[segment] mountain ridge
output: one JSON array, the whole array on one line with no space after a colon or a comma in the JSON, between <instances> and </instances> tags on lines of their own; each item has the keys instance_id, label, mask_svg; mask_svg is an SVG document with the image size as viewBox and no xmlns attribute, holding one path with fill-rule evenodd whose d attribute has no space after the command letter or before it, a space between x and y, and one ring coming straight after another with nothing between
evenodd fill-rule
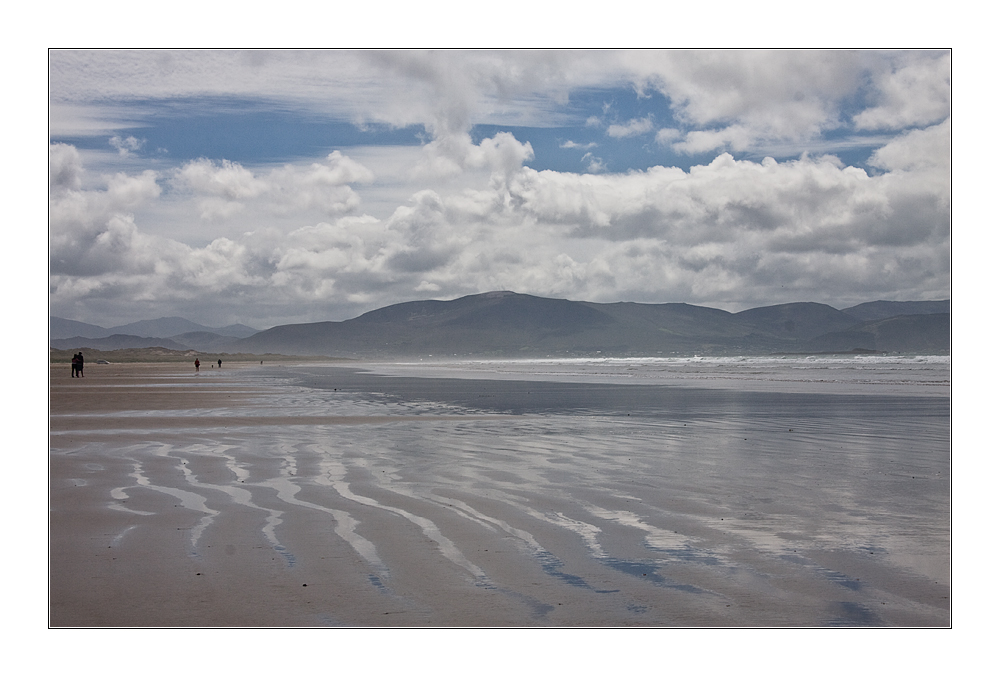
<instances>
[{"instance_id":1,"label":"mountain ridge","mask_svg":"<svg viewBox=\"0 0 1000 677\"><path fill-rule=\"evenodd\" d=\"M766 306L736 313L688 304L599 303L545 298L511 292L489 292L446 301L415 301L384 307L341 322L323 322L277 326L233 343L234 348L244 352L271 352L338 357L384 358L410 356L456 357L479 356L525 357L598 355L751 354L794 352L824 335L847 331L864 324L845 312L824 304L805 302ZM947 354L951 346L937 332L932 340L918 341L925 351ZM885 351L897 351L898 337L887 336L882 342ZM871 344L869 329L857 335L865 345ZM921 319L910 323L910 331L921 333Z\"/></svg>"},{"instance_id":2,"label":"mountain ridge","mask_svg":"<svg viewBox=\"0 0 1000 677\"><path fill-rule=\"evenodd\" d=\"M126 348L165 347L206 352L272 353L357 358L492 356L497 357L684 355L722 355L856 351L950 353L950 314L929 312L950 307L950 301L910 302L870 302L841 310L816 302L783 303L735 312L683 303L648 304L631 302L601 303L548 298L500 290L448 300L419 300L386 306L340 322L330 321L281 325L240 337L220 335L222 329L196 329L166 336L123 334L92 338L81 335L59 339L52 330L51 346L58 349L118 347ZM168 331L202 326L180 318L162 318L121 326ZM52 317L53 324L68 327L98 327ZM917 311L892 315L895 310ZM232 327L255 331L241 324Z\"/></svg>"},{"instance_id":3,"label":"mountain ridge","mask_svg":"<svg viewBox=\"0 0 1000 677\"><path fill-rule=\"evenodd\" d=\"M261 331L242 324L233 324L218 328L208 327L180 317L164 317L153 320L145 320L109 328L50 315L50 339L67 339L76 337L96 339L107 338L116 335L124 335L157 338L170 338L183 334L197 332L205 332L233 338L246 338Z\"/></svg>"}]
</instances>

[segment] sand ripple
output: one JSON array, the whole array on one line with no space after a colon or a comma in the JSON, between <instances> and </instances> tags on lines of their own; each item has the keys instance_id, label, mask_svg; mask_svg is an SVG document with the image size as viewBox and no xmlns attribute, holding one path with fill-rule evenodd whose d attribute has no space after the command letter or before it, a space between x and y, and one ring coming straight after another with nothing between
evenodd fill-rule
<instances>
[{"instance_id":1,"label":"sand ripple","mask_svg":"<svg viewBox=\"0 0 1000 677\"><path fill-rule=\"evenodd\" d=\"M949 622L949 405L925 396L904 400L752 398L694 394L625 411L602 411L588 390L551 388L548 397L580 398L580 406L510 415L483 408L338 390L335 395L288 381L288 400L272 399L268 406L275 420L290 416L374 416L365 423L263 424L137 431L118 437L85 430L55 456L75 483L53 484L58 496L95 496L95 509L111 514L103 541L119 558L140 557L152 537L169 557L168 531L191 529L181 556L198 565L198 585L236 585L225 594L164 582L172 594L219 600L220 619L243 587L265 597L289 624L408 625L498 624L611 625L939 625ZM462 401L473 401L482 383L468 380Z\"/></svg>"}]
</instances>

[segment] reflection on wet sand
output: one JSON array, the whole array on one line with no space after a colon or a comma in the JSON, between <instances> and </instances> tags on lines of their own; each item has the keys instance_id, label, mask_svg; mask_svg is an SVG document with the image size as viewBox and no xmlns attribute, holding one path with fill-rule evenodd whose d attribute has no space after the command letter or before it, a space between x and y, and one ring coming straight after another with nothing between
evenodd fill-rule
<instances>
[{"instance_id":1,"label":"reflection on wet sand","mask_svg":"<svg viewBox=\"0 0 1000 677\"><path fill-rule=\"evenodd\" d=\"M948 625L950 620L949 542L949 402L943 397L749 392L624 384L376 376L362 370L309 367L231 370L223 378L258 396L179 416L189 422L161 429L127 426L128 418L105 411L109 426L52 427L52 624L57 625L679 625L687 626ZM331 417L326 421L283 425L266 417ZM339 426L336 417L371 418ZM70 403L53 415L75 414Z\"/></svg>"}]
</instances>

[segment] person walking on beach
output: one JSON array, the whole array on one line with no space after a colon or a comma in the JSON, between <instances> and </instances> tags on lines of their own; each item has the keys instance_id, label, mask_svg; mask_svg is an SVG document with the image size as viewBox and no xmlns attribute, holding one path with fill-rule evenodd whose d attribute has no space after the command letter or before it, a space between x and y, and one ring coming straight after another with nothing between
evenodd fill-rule
<instances>
[{"instance_id":1,"label":"person walking on beach","mask_svg":"<svg viewBox=\"0 0 1000 677\"><path fill-rule=\"evenodd\" d=\"M81 351L77 355L77 369L79 377L82 378L84 377L84 357Z\"/></svg>"},{"instance_id":2,"label":"person walking on beach","mask_svg":"<svg viewBox=\"0 0 1000 677\"><path fill-rule=\"evenodd\" d=\"M221 370L222 361L220 358L218 361L218 366Z\"/></svg>"},{"instance_id":3,"label":"person walking on beach","mask_svg":"<svg viewBox=\"0 0 1000 677\"><path fill-rule=\"evenodd\" d=\"M79 369L79 362L80 354L78 353L73 355L71 362L72 369L71 376L73 378L77 377Z\"/></svg>"},{"instance_id":4,"label":"person walking on beach","mask_svg":"<svg viewBox=\"0 0 1000 677\"><path fill-rule=\"evenodd\" d=\"M200 361L197 357L194 363L194 365L197 373L200 369Z\"/></svg>"}]
</instances>

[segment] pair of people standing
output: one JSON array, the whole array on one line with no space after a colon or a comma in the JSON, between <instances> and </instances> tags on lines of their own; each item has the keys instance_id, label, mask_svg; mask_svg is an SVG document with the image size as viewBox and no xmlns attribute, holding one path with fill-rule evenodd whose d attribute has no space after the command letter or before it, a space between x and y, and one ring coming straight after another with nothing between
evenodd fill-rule
<instances>
[{"instance_id":1,"label":"pair of people standing","mask_svg":"<svg viewBox=\"0 0 1000 677\"><path fill-rule=\"evenodd\" d=\"M81 351L73 356L71 361L72 369L72 377L83 377L84 359Z\"/></svg>"},{"instance_id":2,"label":"pair of people standing","mask_svg":"<svg viewBox=\"0 0 1000 677\"><path fill-rule=\"evenodd\" d=\"M196 371L196 372L200 370L200 361L197 357L194 363ZM222 363L222 361L220 358L218 361L218 365L221 370Z\"/></svg>"}]
</instances>

